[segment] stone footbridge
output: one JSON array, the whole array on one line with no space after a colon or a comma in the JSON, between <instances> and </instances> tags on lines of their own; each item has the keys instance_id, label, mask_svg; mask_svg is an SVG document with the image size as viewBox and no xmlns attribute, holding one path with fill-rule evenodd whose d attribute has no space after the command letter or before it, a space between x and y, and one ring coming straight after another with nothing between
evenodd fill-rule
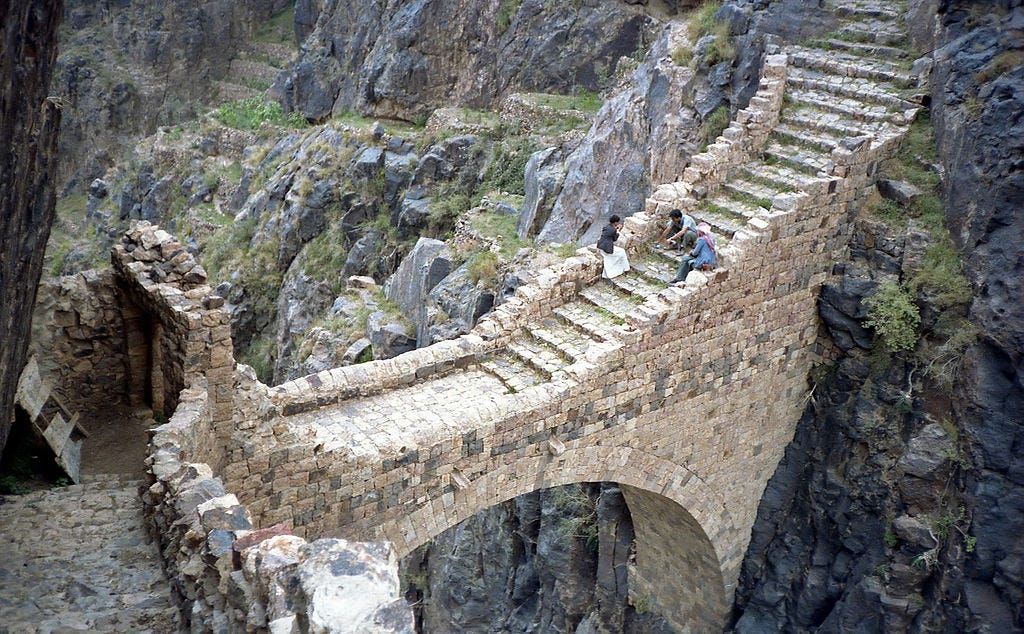
<instances>
[{"instance_id":1,"label":"stone footbridge","mask_svg":"<svg viewBox=\"0 0 1024 634\"><path fill-rule=\"evenodd\" d=\"M263 624L289 618L274 569L260 576L260 556L238 567L230 541L254 526L311 540L330 536L360 541L390 541L399 557L488 506L538 489L579 482L614 481L622 486L636 530L636 559L629 571L630 593L682 631L715 631L725 622L759 501L809 398L808 372L833 353L819 336L816 301L833 264L845 256L850 217L869 195L879 163L892 156L916 111L906 38L897 10L866 0L835 0L842 27L816 47L792 46L767 56L759 90L717 141L691 160L678 182L657 186L644 211L629 218L619 243L629 249L633 270L616 280L602 280L599 254L587 247L557 266L542 270L466 335L391 359L335 369L269 388L242 366L232 374L226 312L200 275L186 292L154 279L154 265L138 255L177 248L149 229L136 231L114 259L136 305L156 319L143 325L161 336L138 370L172 420L154 432L148 505L165 542L164 552L198 622ZM679 255L646 249L672 207L680 207L713 225L721 266L710 273L692 272L684 284L671 283ZM300 547L283 541L287 560Z\"/></svg>"},{"instance_id":2,"label":"stone footbridge","mask_svg":"<svg viewBox=\"0 0 1024 634\"><path fill-rule=\"evenodd\" d=\"M762 491L778 463L809 397L808 371L830 354L819 338L816 299L833 263L844 256L849 216L867 197L879 162L891 157L918 107L904 99L914 84L897 11L861 0L837 2L844 26L820 48L794 46L767 57L759 92L706 153L695 156L679 182L658 186L644 212L627 219L622 242L630 251L634 270L612 282L600 279L601 261L592 249L583 249L563 264L544 271L465 336L389 360L325 371L270 389L259 413L262 423L236 438L221 475L263 525L285 522L304 537L339 536L354 540L388 540L401 556L484 508L538 489L579 482L612 481L622 484L636 529L637 553L629 590L684 631L712 631L724 623ZM713 273L692 272L684 284L670 284L678 256L645 249L671 207L681 207L714 226L721 263Z\"/></svg>"}]
</instances>

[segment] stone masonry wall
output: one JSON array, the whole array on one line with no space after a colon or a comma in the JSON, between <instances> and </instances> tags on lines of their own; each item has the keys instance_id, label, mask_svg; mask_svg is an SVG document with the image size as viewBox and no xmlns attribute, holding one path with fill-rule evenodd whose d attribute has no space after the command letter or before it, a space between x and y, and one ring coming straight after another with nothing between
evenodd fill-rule
<instances>
[{"instance_id":1,"label":"stone masonry wall","mask_svg":"<svg viewBox=\"0 0 1024 634\"><path fill-rule=\"evenodd\" d=\"M114 404L129 403L128 378L128 358L125 351L128 335L119 305L116 283L112 270L92 270L40 284L33 316L33 350L45 379L63 399L71 411L80 412L89 419Z\"/></svg>"},{"instance_id":2,"label":"stone masonry wall","mask_svg":"<svg viewBox=\"0 0 1024 634\"><path fill-rule=\"evenodd\" d=\"M342 540L321 540L311 543L293 535L283 524L255 530L250 515L205 462L190 462L187 457L204 455L203 443L215 437L208 393L200 378L182 392L172 420L154 430L149 461L153 482L143 495L147 510L147 523L160 539L165 565L182 597L183 611L193 631L297 631L300 618L311 631L356 632L412 632L412 613L400 597L396 560L389 545L348 543ZM256 412L267 391L249 367L241 366L235 378L236 397L245 412Z\"/></svg>"},{"instance_id":3,"label":"stone masonry wall","mask_svg":"<svg viewBox=\"0 0 1024 634\"><path fill-rule=\"evenodd\" d=\"M214 430L220 446L224 446L231 435L233 354L230 332L230 314L224 307L224 300L216 295L206 283L206 273L182 244L164 231L144 221L135 224L126 234L121 244L115 245L112 258L115 271L123 281L125 296L148 318L150 342L141 341L128 349L133 391L143 390L148 392L154 412L167 415L174 411L180 391L198 377L204 377L210 393L210 409ZM224 459L210 451L204 458L216 468ZM134 332L145 331L135 327Z\"/></svg>"},{"instance_id":4,"label":"stone masonry wall","mask_svg":"<svg viewBox=\"0 0 1024 634\"><path fill-rule=\"evenodd\" d=\"M356 632L412 632L412 612L400 598L397 565L389 545L325 540L309 543L279 525L255 531L249 513L214 473L223 461L236 429L243 431L263 418L269 405L267 390L244 365L235 372L227 310L206 282L205 272L171 235L144 221L133 226L113 252L114 271L98 273L97 293L91 297L105 307L104 319L125 325L115 338L128 342L126 354L109 356L123 368L111 376L135 396L151 400L156 412L173 412L168 422L154 429L147 463L152 482L144 494L147 524L160 541L166 570L175 582L186 620L193 631L295 631L301 622L315 631ZM81 325L83 319L57 302L53 320ZM76 336L95 338L100 326Z\"/></svg>"}]
</instances>

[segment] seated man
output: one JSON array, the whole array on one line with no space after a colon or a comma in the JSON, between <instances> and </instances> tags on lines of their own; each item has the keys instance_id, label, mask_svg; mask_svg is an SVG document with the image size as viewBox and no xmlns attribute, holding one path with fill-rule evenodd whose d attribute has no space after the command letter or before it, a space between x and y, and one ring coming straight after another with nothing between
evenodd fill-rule
<instances>
[{"instance_id":1,"label":"seated man","mask_svg":"<svg viewBox=\"0 0 1024 634\"><path fill-rule=\"evenodd\" d=\"M691 216L683 214L680 209L673 209L669 215L670 219L654 248L671 248L676 247L682 250L691 250L697 240L697 225Z\"/></svg>"},{"instance_id":2,"label":"seated man","mask_svg":"<svg viewBox=\"0 0 1024 634\"><path fill-rule=\"evenodd\" d=\"M601 236L596 245L603 255L603 268L602 277L609 279L616 277L630 270L626 250L614 244L617 239L622 228L622 222L618 215L614 214L609 217L609 224L603 227Z\"/></svg>"},{"instance_id":3,"label":"seated man","mask_svg":"<svg viewBox=\"0 0 1024 634\"><path fill-rule=\"evenodd\" d=\"M697 239L696 244L691 253L682 258L673 282L685 281L686 277L691 270L711 270L717 266L716 251L710 225L702 222L697 228Z\"/></svg>"}]
</instances>

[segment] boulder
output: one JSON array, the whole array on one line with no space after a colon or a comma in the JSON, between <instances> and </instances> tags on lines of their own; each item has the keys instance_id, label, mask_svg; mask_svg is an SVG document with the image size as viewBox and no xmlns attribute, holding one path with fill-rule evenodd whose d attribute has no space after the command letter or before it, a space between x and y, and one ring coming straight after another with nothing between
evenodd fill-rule
<instances>
[{"instance_id":1,"label":"boulder","mask_svg":"<svg viewBox=\"0 0 1024 634\"><path fill-rule=\"evenodd\" d=\"M433 310L418 324L417 334L421 345L463 334L472 329L478 319L492 309L495 299L494 290L481 282L472 281L468 272L468 263L464 263L438 283L429 293L430 302L441 310ZM434 323L441 312L448 317L444 322Z\"/></svg>"},{"instance_id":2,"label":"boulder","mask_svg":"<svg viewBox=\"0 0 1024 634\"><path fill-rule=\"evenodd\" d=\"M350 249L341 273L341 277L346 278L355 275L364 275L371 272L371 266L378 256L380 237L379 232L371 229L354 243Z\"/></svg>"},{"instance_id":3,"label":"boulder","mask_svg":"<svg viewBox=\"0 0 1024 634\"><path fill-rule=\"evenodd\" d=\"M395 558L390 545L383 543L359 543L333 539L321 539L303 546L301 550L302 559L296 570L298 602L297 611L304 614L309 631L315 633L358 634L371 631L383 634L414 634L412 610L401 596Z\"/></svg>"},{"instance_id":4,"label":"boulder","mask_svg":"<svg viewBox=\"0 0 1024 634\"><path fill-rule=\"evenodd\" d=\"M451 272L453 256L449 247L442 241L421 237L412 250L402 261L395 273L386 281L384 288L385 296L397 304L402 313L416 323L423 309L423 301L431 290Z\"/></svg>"},{"instance_id":5,"label":"boulder","mask_svg":"<svg viewBox=\"0 0 1024 634\"><path fill-rule=\"evenodd\" d=\"M879 179L876 184L879 194L884 198L895 201L902 204L909 204L915 199L923 194L921 190L907 181L888 179Z\"/></svg>"},{"instance_id":6,"label":"boulder","mask_svg":"<svg viewBox=\"0 0 1024 634\"><path fill-rule=\"evenodd\" d=\"M525 196L517 217L516 230L521 239L526 239L535 235L546 222L553 203L565 178L566 173L562 153L558 147L551 147L532 153L525 167Z\"/></svg>"},{"instance_id":7,"label":"boulder","mask_svg":"<svg viewBox=\"0 0 1024 634\"><path fill-rule=\"evenodd\" d=\"M382 311L376 311L368 315L366 327L367 333L373 348L373 355L375 359L387 359L416 348L416 339L410 334L408 325L400 318L386 314Z\"/></svg>"},{"instance_id":8,"label":"boulder","mask_svg":"<svg viewBox=\"0 0 1024 634\"><path fill-rule=\"evenodd\" d=\"M938 479L944 472L944 467L948 466L950 458L954 451L949 438L942 426L936 423L930 423L922 428L920 432L908 442L906 451L900 459L898 465L904 474L932 480Z\"/></svg>"},{"instance_id":9,"label":"boulder","mask_svg":"<svg viewBox=\"0 0 1024 634\"><path fill-rule=\"evenodd\" d=\"M377 177L384 165L384 150L377 147L371 146L366 148L356 157L351 170L352 179L367 181Z\"/></svg>"}]
</instances>

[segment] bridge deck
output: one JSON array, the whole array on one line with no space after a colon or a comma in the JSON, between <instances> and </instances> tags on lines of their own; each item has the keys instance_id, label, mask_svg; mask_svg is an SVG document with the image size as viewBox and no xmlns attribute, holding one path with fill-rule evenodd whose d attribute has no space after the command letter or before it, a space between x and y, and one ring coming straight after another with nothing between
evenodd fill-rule
<instances>
[{"instance_id":1,"label":"bridge deck","mask_svg":"<svg viewBox=\"0 0 1024 634\"><path fill-rule=\"evenodd\" d=\"M348 448L355 456L389 455L399 448L414 448L425 438L436 438L439 433L456 434L462 433L480 421L483 414L494 409L497 401L510 392L497 377L477 369L470 369L385 393L348 401L333 406L288 417L288 423L296 427L317 427L320 431L319 438L330 443L332 449Z\"/></svg>"}]
</instances>

